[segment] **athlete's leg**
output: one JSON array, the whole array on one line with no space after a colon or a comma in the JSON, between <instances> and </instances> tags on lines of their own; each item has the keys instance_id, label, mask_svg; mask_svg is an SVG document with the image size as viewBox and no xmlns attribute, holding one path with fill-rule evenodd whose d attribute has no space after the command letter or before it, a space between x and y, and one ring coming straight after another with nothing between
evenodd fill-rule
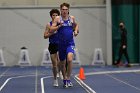
<instances>
[{"instance_id":1,"label":"athlete's leg","mask_svg":"<svg viewBox=\"0 0 140 93\"><path fill-rule=\"evenodd\" d=\"M58 60L58 56L57 52L58 50L58 46L55 44L51 44L50 42L49 46L48 50L49 48L49 50L52 63L52 70L54 78L54 81L53 86L58 86L57 73L57 68L58 70L57 66Z\"/></svg>"},{"instance_id":2,"label":"athlete's leg","mask_svg":"<svg viewBox=\"0 0 140 93\"><path fill-rule=\"evenodd\" d=\"M67 73L67 78L69 81L71 74L72 70L72 66L73 54L72 52L69 52L67 56L67 62L68 66Z\"/></svg>"},{"instance_id":3,"label":"athlete's leg","mask_svg":"<svg viewBox=\"0 0 140 93\"><path fill-rule=\"evenodd\" d=\"M52 67L54 78L55 79L57 79L56 75L57 77L57 53L53 54L51 54Z\"/></svg>"},{"instance_id":4,"label":"athlete's leg","mask_svg":"<svg viewBox=\"0 0 140 93\"><path fill-rule=\"evenodd\" d=\"M60 45L59 47L59 51L58 54L59 52L60 65L60 69L62 73L63 77L63 79L66 79L66 70L65 66L66 62L66 51L65 46Z\"/></svg>"},{"instance_id":5,"label":"athlete's leg","mask_svg":"<svg viewBox=\"0 0 140 93\"><path fill-rule=\"evenodd\" d=\"M60 61L61 70L63 77L64 80L67 79L66 74L66 70L65 66L66 60L62 61Z\"/></svg>"},{"instance_id":6,"label":"athlete's leg","mask_svg":"<svg viewBox=\"0 0 140 93\"><path fill-rule=\"evenodd\" d=\"M58 54L57 65L57 69L58 67L57 72L57 77L61 77L59 78L63 79L63 75L62 75L60 62L59 56Z\"/></svg>"},{"instance_id":7,"label":"athlete's leg","mask_svg":"<svg viewBox=\"0 0 140 93\"><path fill-rule=\"evenodd\" d=\"M51 54L52 65L52 69L54 78L54 81L53 86L58 86L57 73L57 53L53 54Z\"/></svg>"},{"instance_id":8,"label":"athlete's leg","mask_svg":"<svg viewBox=\"0 0 140 93\"><path fill-rule=\"evenodd\" d=\"M73 59L74 49L75 46L71 45L72 46L67 47L67 61L68 65L67 74L67 81L68 85L67 83L68 87L72 87L73 85L70 79L72 71L72 63Z\"/></svg>"},{"instance_id":9,"label":"athlete's leg","mask_svg":"<svg viewBox=\"0 0 140 93\"><path fill-rule=\"evenodd\" d=\"M66 60L62 61L60 61L61 70L63 77L63 87L67 88L68 87L67 83L66 70L65 63L66 65Z\"/></svg>"}]
</instances>

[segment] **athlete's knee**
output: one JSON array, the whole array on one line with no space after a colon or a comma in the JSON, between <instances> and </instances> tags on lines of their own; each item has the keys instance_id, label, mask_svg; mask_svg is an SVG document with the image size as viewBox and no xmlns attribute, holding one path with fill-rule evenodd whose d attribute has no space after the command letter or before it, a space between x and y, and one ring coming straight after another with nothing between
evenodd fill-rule
<instances>
[{"instance_id":1,"label":"athlete's knee","mask_svg":"<svg viewBox=\"0 0 140 93\"><path fill-rule=\"evenodd\" d=\"M67 60L68 62L72 62L73 60L72 56L71 58L68 58Z\"/></svg>"},{"instance_id":2,"label":"athlete's knee","mask_svg":"<svg viewBox=\"0 0 140 93\"><path fill-rule=\"evenodd\" d=\"M73 58L73 53L69 53L67 57L67 61L70 62L72 62Z\"/></svg>"},{"instance_id":3,"label":"athlete's knee","mask_svg":"<svg viewBox=\"0 0 140 93\"><path fill-rule=\"evenodd\" d=\"M54 66L51 68L56 69L57 69L57 66Z\"/></svg>"},{"instance_id":4,"label":"athlete's knee","mask_svg":"<svg viewBox=\"0 0 140 93\"><path fill-rule=\"evenodd\" d=\"M68 56L67 60L68 62L72 62L73 60L73 56Z\"/></svg>"},{"instance_id":5,"label":"athlete's knee","mask_svg":"<svg viewBox=\"0 0 140 93\"><path fill-rule=\"evenodd\" d=\"M52 65L52 67L57 67L57 62L53 62Z\"/></svg>"}]
</instances>

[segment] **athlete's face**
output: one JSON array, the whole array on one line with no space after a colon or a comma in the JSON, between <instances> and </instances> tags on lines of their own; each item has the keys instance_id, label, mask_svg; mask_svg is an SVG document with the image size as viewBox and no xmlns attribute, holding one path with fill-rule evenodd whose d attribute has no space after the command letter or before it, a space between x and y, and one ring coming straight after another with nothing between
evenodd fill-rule
<instances>
[{"instance_id":1,"label":"athlete's face","mask_svg":"<svg viewBox=\"0 0 140 93\"><path fill-rule=\"evenodd\" d=\"M58 14L57 13L53 13L52 16L52 20L54 20L57 15L58 17Z\"/></svg>"},{"instance_id":2,"label":"athlete's face","mask_svg":"<svg viewBox=\"0 0 140 93\"><path fill-rule=\"evenodd\" d=\"M61 8L61 15L63 16L67 16L69 14L69 10L68 7L64 6Z\"/></svg>"}]
</instances>

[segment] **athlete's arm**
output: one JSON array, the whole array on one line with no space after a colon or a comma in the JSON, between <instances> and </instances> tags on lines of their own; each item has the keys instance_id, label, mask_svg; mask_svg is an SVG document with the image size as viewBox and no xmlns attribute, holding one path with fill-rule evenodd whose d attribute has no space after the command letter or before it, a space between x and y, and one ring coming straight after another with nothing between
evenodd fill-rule
<instances>
[{"instance_id":1,"label":"athlete's arm","mask_svg":"<svg viewBox=\"0 0 140 93\"><path fill-rule=\"evenodd\" d=\"M52 26L50 26L50 28L49 32L52 33L58 30L62 25L62 24L57 25L59 24L57 23L60 23L60 16L58 16L54 19L54 23L53 21Z\"/></svg>"},{"instance_id":2,"label":"athlete's arm","mask_svg":"<svg viewBox=\"0 0 140 93\"><path fill-rule=\"evenodd\" d=\"M74 36L77 36L79 32L79 26L77 22L76 23L75 18L76 17L72 16L71 17L73 21L74 27Z\"/></svg>"},{"instance_id":3,"label":"athlete's arm","mask_svg":"<svg viewBox=\"0 0 140 93\"><path fill-rule=\"evenodd\" d=\"M50 24L49 22L46 26L46 28L44 34L44 39L46 39L50 37L53 33L49 33L50 28Z\"/></svg>"}]
</instances>

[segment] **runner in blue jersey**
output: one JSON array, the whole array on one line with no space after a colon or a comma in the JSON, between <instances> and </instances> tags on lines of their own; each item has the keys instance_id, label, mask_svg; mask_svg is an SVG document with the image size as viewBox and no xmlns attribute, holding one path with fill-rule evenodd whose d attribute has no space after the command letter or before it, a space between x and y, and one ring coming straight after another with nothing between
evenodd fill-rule
<instances>
[{"instance_id":1,"label":"runner in blue jersey","mask_svg":"<svg viewBox=\"0 0 140 93\"><path fill-rule=\"evenodd\" d=\"M48 50L49 50L52 62L52 66L54 66L52 68L54 77L54 81L53 86L58 86L57 73L58 71L56 70L60 69L56 67L58 67L58 61L59 63L58 56L58 42L59 44L58 40L58 36L57 32L51 33L49 33L50 27L51 25L52 27L52 22L54 21L55 17L60 15L60 14L59 10L55 9L53 9L50 11L50 15L52 19L52 21L47 24L44 34L44 38L46 39L49 38L49 45Z\"/></svg>"},{"instance_id":2,"label":"runner in blue jersey","mask_svg":"<svg viewBox=\"0 0 140 93\"><path fill-rule=\"evenodd\" d=\"M62 16L57 16L54 21L51 27L50 26L50 33L55 33L53 32L57 30L58 32L58 36L59 42L58 47L59 45L59 58L61 62L60 61L62 73L63 75L63 79L64 87L72 87L73 85L70 79L71 74L72 70L72 64L73 56L75 45L73 37L74 36L72 35L77 36L79 31L79 27L75 20L75 17L74 16L70 16L69 13L69 9L70 5L68 3L64 3L60 5L61 15ZM66 69L65 67L66 61L67 58L68 67L67 72L67 76L66 73Z\"/></svg>"}]
</instances>

